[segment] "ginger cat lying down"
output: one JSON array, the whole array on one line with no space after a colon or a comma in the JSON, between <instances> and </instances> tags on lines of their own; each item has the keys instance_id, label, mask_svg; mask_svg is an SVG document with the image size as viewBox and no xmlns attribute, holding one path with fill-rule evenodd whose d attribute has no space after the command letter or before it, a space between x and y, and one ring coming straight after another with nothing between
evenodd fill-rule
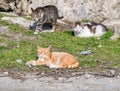
<instances>
[{"instance_id":1,"label":"ginger cat lying down","mask_svg":"<svg viewBox=\"0 0 120 91\"><path fill-rule=\"evenodd\" d=\"M50 68L77 68L79 65L79 63L76 58L72 55L68 53L64 52L50 52L50 46L47 48L43 48L38 46L37 53L37 55L38 59L36 60L32 60L27 62L26 64L27 66L36 65L44 65L49 67Z\"/></svg>"}]
</instances>

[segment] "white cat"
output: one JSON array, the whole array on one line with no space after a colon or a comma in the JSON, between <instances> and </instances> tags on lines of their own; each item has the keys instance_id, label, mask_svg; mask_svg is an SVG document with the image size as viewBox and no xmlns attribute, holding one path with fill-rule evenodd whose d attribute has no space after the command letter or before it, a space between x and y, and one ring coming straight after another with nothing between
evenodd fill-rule
<instances>
[{"instance_id":1,"label":"white cat","mask_svg":"<svg viewBox=\"0 0 120 91\"><path fill-rule=\"evenodd\" d=\"M102 24L93 22L83 23L78 22L75 24L75 28L72 29L74 30L72 30L75 36L80 37L94 37L92 36L98 37L102 36L105 32L106 34L107 29L106 26L105 26Z\"/></svg>"}]
</instances>

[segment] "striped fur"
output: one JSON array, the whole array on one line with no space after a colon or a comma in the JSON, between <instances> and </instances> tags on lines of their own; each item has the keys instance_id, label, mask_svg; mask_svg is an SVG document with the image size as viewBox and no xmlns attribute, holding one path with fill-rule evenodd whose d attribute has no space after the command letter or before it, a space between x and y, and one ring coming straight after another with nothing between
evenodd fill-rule
<instances>
[{"instance_id":1,"label":"striped fur","mask_svg":"<svg viewBox=\"0 0 120 91\"><path fill-rule=\"evenodd\" d=\"M36 32L40 31L38 30L43 31L41 27L42 27L42 24L46 23L44 22L48 22L52 23L53 26L52 29L54 33L56 23L58 18L59 19L63 18L63 16L61 17L59 17L57 7L53 5L46 5L48 6L40 7L36 8L35 11L32 7L31 9L32 11L32 15L35 21L38 21L36 29Z\"/></svg>"}]
</instances>

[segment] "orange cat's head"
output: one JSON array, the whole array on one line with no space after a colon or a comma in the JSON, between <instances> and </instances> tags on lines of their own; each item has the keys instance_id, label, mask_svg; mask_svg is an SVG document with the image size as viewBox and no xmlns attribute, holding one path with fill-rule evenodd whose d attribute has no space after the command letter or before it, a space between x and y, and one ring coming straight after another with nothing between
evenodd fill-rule
<instances>
[{"instance_id":1,"label":"orange cat's head","mask_svg":"<svg viewBox=\"0 0 120 91\"><path fill-rule=\"evenodd\" d=\"M38 59L43 60L46 58L49 58L51 56L50 47L52 46L50 46L47 48L45 48L38 46L37 51L37 55Z\"/></svg>"}]
</instances>

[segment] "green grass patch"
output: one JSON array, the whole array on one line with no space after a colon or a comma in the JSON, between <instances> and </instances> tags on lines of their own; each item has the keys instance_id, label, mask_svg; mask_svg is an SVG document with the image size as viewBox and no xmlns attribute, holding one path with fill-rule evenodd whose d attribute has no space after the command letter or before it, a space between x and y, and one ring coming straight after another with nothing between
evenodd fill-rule
<instances>
[{"instance_id":1,"label":"green grass patch","mask_svg":"<svg viewBox=\"0 0 120 91\"><path fill-rule=\"evenodd\" d=\"M32 15L26 15L28 16L24 16L22 17L28 20L32 20L34 19L30 16Z\"/></svg>"},{"instance_id":2,"label":"green grass patch","mask_svg":"<svg viewBox=\"0 0 120 91\"><path fill-rule=\"evenodd\" d=\"M6 48L4 46L0 46L0 50L4 50Z\"/></svg>"},{"instance_id":3,"label":"green grass patch","mask_svg":"<svg viewBox=\"0 0 120 91\"><path fill-rule=\"evenodd\" d=\"M11 41L7 43L9 44L7 47L1 54L0 56L1 62L0 66L3 68L13 68L26 69L25 62L29 61L30 60L36 59L36 51L37 45L39 45L43 47L47 47L50 45L52 45L52 47L51 51L61 51L68 52L72 54L77 57L80 63L80 66L84 68L85 67L92 68L101 67L101 64L103 68L106 65L102 65L102 63L106 63L109 64L108 67L115 67L115 66L119 67L120 65L115 63L120 59L119 54L120 56L120 49L119 44L120 46L120 40L114 41L114 42L109 40L108 35L110 38L109 33L110 35L109 31L99 39L95 38L96 37L86 38L80 38L72 36L72 32L71 31L67 31L61 32L62 31L57 31L53 33L41 33L37 35L31 35L37 38L36 39L32 41L28 40L22 40L18 43L13 42ZM91 54L89 55L80 55L80 51L91 50ZM23 61L23 63L21 64L17 63L16 60L18 59L22 59ZM41 66L36 67L41 69ZM102 45L100 48L99 45ZM113 63L111 64L108 63Z\"/></svg>"},{"instance_id":4,"label":"green grass patch","mask_svg":"<svg viewBox=\"0 0 120 91\"><path fill-rule=\"evenodd\" d=\"M97 69L110 68L118 68L116 69L120 70L120 39L119 39L115 41L110 41L110 39L109 39L112 34L112 32L110 30L104 35L99 39L94 37L88 38L83 38L75 37L73 36L71 31L56 31L53 33L41 33L37 35L34 35L32 31L28 31L28 29L25 29L21 27L18 25L9 23L6 21L1 21L0 19L0 25L8 26L10 30L11 31L15 33L21 33L27 36L35 37L35 39L33 40L28 40L23 37L22 40L21 40L17 42L14 40L9 40L6 47L2 46L0 46L0 68L6 69L7 68L18 68L21 70L25 70L28 68L24 65L27 61L36 59L36 52L37 45L39 45L43 47L47 47L50 45L52 45L51 51L62 51L70 53L77 57L80 63L81 70L84 70L85 67L87 67L89 71L89 69L94 69L91 71L94 71L97 67ZM80 51L90 50L92 54L88 55L82 55L81 56ZM35 66L37 67L32 67L41 70L42 68L46 70L47 68L43 66ZM4 35L0 40L3 42L5 41L3 39L7 38L8 37ZM17 59L22 59L22 63L21 64L16 62Z\"/></svg>"},{"instance_id":5,"label":"green grass patch","mask_svg":"<svg viewBox=\"0 0 120 91\"><path fill-rule=\"evenodd\" d=\"M7 16L4 14L0 14L0 18L5 17L3 16Z\"/></svg>"}]
</instances>

